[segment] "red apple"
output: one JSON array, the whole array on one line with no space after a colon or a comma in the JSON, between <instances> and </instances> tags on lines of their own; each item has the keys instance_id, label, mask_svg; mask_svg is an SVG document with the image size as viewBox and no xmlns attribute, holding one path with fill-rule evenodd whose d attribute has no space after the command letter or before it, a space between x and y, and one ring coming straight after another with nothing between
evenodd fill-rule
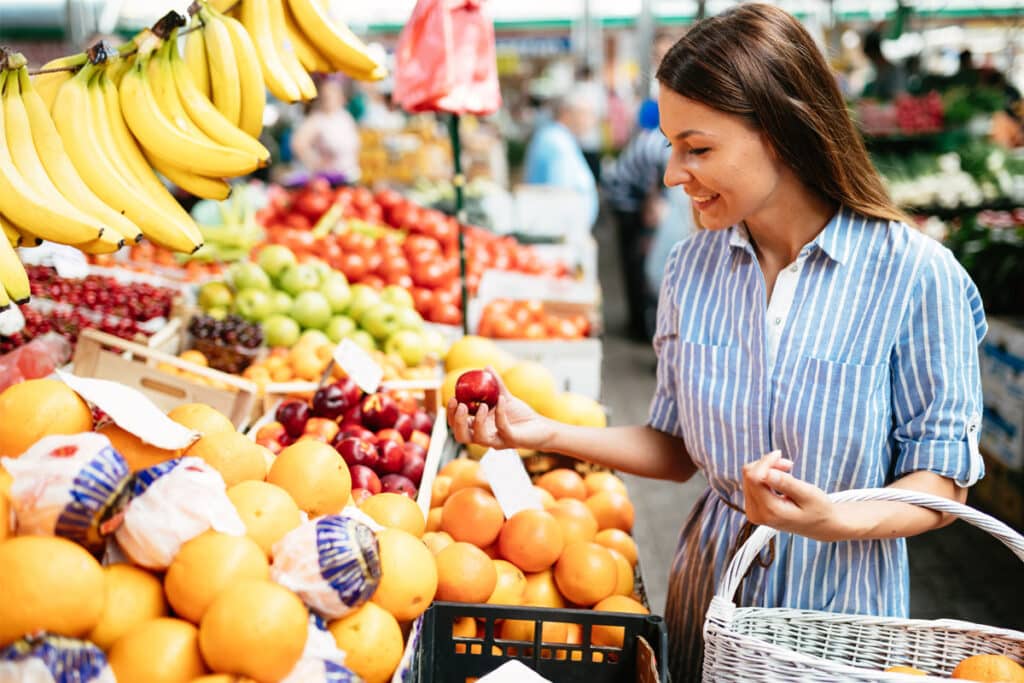
<instances>
[{"instance_id":1,"label":"red apple","mask_svg":"<svg viewBox=\"0 0 1024 683\"><path fill-rule=\"evenodd\" d=\"M297 400L290 400L281 404L278 408L275 415L276 419L283 425L287 433L293 438L297 438L303 434L306 423L310 416L310 410L309 406L305 401Z\"/></svg>"},{"instance_id":2,"label":"red apple","mask_svg":"<svg viewBox=\"0 0 1024 683\"><path fill-rule=\"evenodd\" d=\"M399 413L398 405L391 396L381 393L376 393L365 398L361 404L363 425L376 432L383 429L392 428L397 420Z\"/></svg>"},{"instance_id":3,"label":"red apple","mask_svg":"<svg viewBox=\"0 0 1024 683\"><path fill-rule=\"evenodd\" d=\"M372 443L356 438L351 437L341 440L335 448L349 466L358 465L363 465L368 467L375 468L379 465L380 457L378 451Z\"/></svg>"},{"instance_id":4,"label":"red apple","mask_svg":"<svg viewBox=\"0 0 1024 683\"><path fill-rule=\"evenodd\" d=\"M375 469L382 474L398 473L403 469L405 457L402 445L394 441L388 440L380 442L377 448L379 459Z\"/></svg>"},{"instance_id":5,"label":"red apple","mask_svg":"<svg viewBox=\"0 0 1024 683\"><path fill-rule=\"evenodd\" d=\"M413 430L417 430L429 434L432 432L434 420L425 410L419 410L412 416L413 426ZM406 437L407 441L410 437Z\"/></svg>"},{"instance_id":6,"label":"red apple","mask_svg":"<svg viewBox=\"0 0 1024 683\"><path fill-rule=\"evenodd\" d=\"M335 420L342 416L353 403L348 400L348 396L337 382L318 388L312 399L312 415Z\"/></svg>"},{"instance_id":7,"label":"red apple","mask_svg":"<svg viewBox=\"0 0 1024 683\"><path fill-rule=\"evenodd\" d=\"M349 466L353 489L353 497L359 505L361 501L356 499L355 492L359 490L367 491L370 495L380 493L382 489L381 481L378 476L371 468L364 465L357 464Z\"/></svg>"},{"instance_id":8,"label":"red apple","mask_svg":"<svg viewBox=\"0 0 1024 683\"><path fill-rule=\"evenodd\" d=\"M324 417L312 417L307 422L304 431L304 435L315 435L322 438L325 442L330 443L336 436L339 432L339 425L331 419Z\"/></svg>"},{"instance_id":9,"label":"red apple","mask_svg":"<svg viewBox=\"0 0 1024 683\"><path fill-rule=\"evenodd\" d=\"M359 404L362 398L363 392L351 378L346 377L333 383L336 386L341 390L345 397L346 402L348 406L354 406Z\"/></svg>"},{"instance_id":10,"label":"red apple","mask_svg":"<svg viewBox=\"0 0 1024 683\"><path fill-rule=\"evenodd\" d=\"M373 496L376 493L364 488L352 488L351 495L353 501L358 508L365 500ZM378 487L380 485L378 479Z\"/></svg>"},{"instance_id":11,"label":"red apple","mask_svg":"<svg viewBox=\"0 0 1024 683\"><path fill-rule=\"evenodd\" d=\"M469 370L461 375L456 382L455 391L455 396L458 402L466 404L471 415L475 414L484 404L493 409L497 404L499 393L499 384L493 373L487 370Z\"/></svg>"},{"instance_id":12,"label":"red apple","mask_svg":"<svg viewBox=\"0 0 1024 683\"><path fill-rule=\"evenodd\" d=\"M335 447L343 438L354 437L367 441L374 445L377 445L377 438L374 433L359 424L347 423L342 423L339 433L335 438Z\"/></svg>"},{"instance_id":13,"label":"red apple","mask_svg":"<svg viewBox=\"0 0 1024 683\"><path fill-rule=\"evenodd\" d=\"M402 413L398 417L393 428L398 431L404 441L408 440L414 428L414 424L413 417L406 413Z\"/></svg>"},{"instance_id":14,"label":"red apple","mask_svg":"<svg viewBox=\"0 0 1024 683\"><path fill-rule=\"evenodd\" d=\"M402 434L397 430L393 428L386 429L382 429L375 434L378 442L389 441L394 441L401 445L405 442Z\"/></svg>"},{"instance_id":15,"label":"red apple","mask_svg":"<svg viewBox=\"0 0 1024 683\"><path fill-rule=\"evenodd\" d=\"M417 488L413 482L408 478L400 474L388 474L381 478L382 491L387 492L403 494L412 499L415 499L417 494Z\"/></svg>"},{"instance_id":16,"label":"red apple","mask_svg":"<svg viewBox=\"0 0 1024 683\"><path fill-rule=\"evenodd\" d=\"M350 423L358 425L363 425L363 418L361 402L357 402L344 413L344 416L341 422L343 424Z\"/></svg>"},{"instance_id":17,"label":"red apple","mask_svg":"<svg viewBox=\"0 0 1024 683\"><path fill-rule=\"evenodd\" d=\"M404 460L402 469L400 473L408 478L418 486L421 480L425 465L426 451L421 447L414 443L406 443L403 447Z\"/></svg>"},{"instance_id":18,"label":"red apple","mask_svg":"<svg viewBox=\"0 0 1024 683\"><path fill-rule=\"evenodd\" d=\"M429 449L430 441L430 434L417 430L412 433L409 441L419 445L426 450Z\"/></svg>"}]
</instances>

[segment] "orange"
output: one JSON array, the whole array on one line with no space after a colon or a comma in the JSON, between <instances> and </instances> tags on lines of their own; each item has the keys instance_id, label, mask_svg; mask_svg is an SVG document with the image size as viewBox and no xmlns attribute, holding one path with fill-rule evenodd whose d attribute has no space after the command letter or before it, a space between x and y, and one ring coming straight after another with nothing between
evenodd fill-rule
<instances>
[{"instance_id":1,"label":"orange","mask_svg":"<svg viewBox=\"0 0 1024 683\"><path fill-rule=\"evenodd\" d=\"M239 483L227 490L228 497L235 507L246 529L246 534L256 542L267 556L271 558L273 545L285 535L302 523L301 513L296 503L284 489L266 482L249 480Z\"/></svg>"},{"instance_id":2,"label":"orange","mask_svg":"<svg viewBox=\"0 0 1024 683\"><path fill-rule=\"evenodd\" d=\"M638 561L638 549L636 543L630 535L620 529L612 528L599 531L594 538L594 541L610 549L618 551L621 554L629 561L631 566L635 567Z\"/></svg>"},{"instance_id":3,"label":"orange","mask_svg":"<svg viewBox=\"0 0 1024 683\"><path fill-rule=\"evenodd\" d=\"M929 676L927 672L912 667L899 665L886 668L883 672L892 673L899 673L916 676Z\"/></svg>"},{"instance_id":4,"label":"orange","mask_svg":"<svg viewBox=\"0 0 1024 683\"><path fill-rule=\"evenodd\" d=\"M496 499L484 490L477 488L467 488L452 494L444 504L442 512L441 529L449 533L456 541L470 542L481 548L488 546L496 540L504 522L504 515Z\"/></svg>"},{"instance_id":5,"label":"orange","mask_svg":"<svg viewBox=\"0 0 1024 683\"><path fill-rule=\"evenodd\" d=\"M179 353L179 359L208 368L208 359L203 353L195 349L190 349Z\"/></svg>"},{"instance_id":6,"label":"orange","mask_svg":"<svg viewBox=\"0 0 1024 683\"><path fill-rule=\"evenodd\" d=\"M566 643L578 645L582 644L582 625L574 623L567 623L567 634Z\"/></svg>"},{"instance_id":7,"label":"orange","mask_svg":"<svg viewBox=\"0 0 1024 683\"><path fill-rule=\"evenodd\" d=\"M435 479L432 485L431 500L431 507L436 508L441 506L449 495L453 477L445 475L438 475Z\"/></svg>"},{"instance_id":8,"label":"orange","mask_svg":"<svg viewBox=\"0 0 1024 683\"><path fill-rule=\"evenodd\" d=\"M105 601L103 611L98 623L85 638L106 651L123 635L143 623L167 615L167 607L162 586L159 578L140 568L127 564L115 564L104 567L105 591Z\"/></svg>"},{"instance_id":9,"label":"orange","mask_svg":"<svg viewBox=\"0 0 1024 683\"><path fill-rule=\"evenodd\" d=\"M633 567L623 555L614 549L608 549L616 563L617 573L617 580L614 595L629 596L633 593L635 582Z\"/></svg>"},{"instance_id":10,"label":"orange","mask_svg":"<svg viewBox=\"0 0 1024 683\"><path fill-rule=\"evenodd\" d=\"M442 507L434 507L429 510L426 521L425 532L440 531L441 527L442 511L443 513Z\"/></svg>"},{"instance_id":11,"label":"orange","mask_svg":"<svg viewBox=\"0 0 1024 683\"><path fill-rule=\"evenodd\" d=\"M220 673L233 673L248 676L261 683L274 683L287 675L299 660L305 646L308 632L308 612L300 599L292 592L270 581L247 579L236 583L222 592L207 609L202 619L199 630L200 649L206 662L213 671Z\"/></svg>"},{"instance_id":12,"label":"orange","mask_svg":"<svg viewBox=\"0 0 1024 683\"><path fill-rule=\"evenodd\" d=\"M564 498L573 498L581 500L585 500L587 496L587 491L582 477L573 470L565 468L558 468L550 471L541 476L536 482L538 486L548 491L556 500Z\"/></svg>"},{"instance_id":13,"label":"orange","mask_svg":"<svg viewBox=\"0 0 1024 683\"><path fill-rule=\"evenodd\" d=\"M236 431L232 422L223 414L208 405L200 403L179 404L166 415L171 419L186 427L203 435L219 431Z\"/></svg>"},{"instance_id":14,"label":"orange","mask_svg":"<svg viewBox=\"0 0 1024 683\"><path fill-rule=\"evenodd\" d=\"M442 531L428 531L422 537L422 541L430 551L435 556L446 547L454 543L454 539L446 532Z\"/></svg>"},{"instance_id":15,"label":"orange","mask_svg":"<svg viewBox=\"0 0 1024 683\"><path fill-rule=\"evenodd\" d=\"M649 610L639 603L631 598L619 595L614 595L599 602L592 608L596 611L639 614L649 614ZM593 645L622 648L624 642L625 628L605 625L596 625L592 628L591 641Z\"/></svg>"},{"instance_id":16,"label":"orange","mask_svg":"<svg viewBox=\"0 0 1024 683\"><path fill-rule=\"evenodd\" d=\"M486 602L490 604L509 605L523 605L527 584L526 577L520 569L512 563L505 560L495 559L493 562L497 576L496 586Z\"/></svg>"},{"instance_id":17,"label":"orange","mask_svg":"<svg viewBox=\"0 0 1024 683\"><path fill-rule=\"evenodd\" d=\"M388 611L400 621L408 621L417 617L425 611L433 600L438 586L438 575L434 557L420 539L400 529L384 529L377 534L379 546L381 577L377 588L372 597L373 601Z\"/></svg>"},{"instance_id":18,"label":"orange","mask_svg":"<svg viewBox=\"0 0 1024 683\"><path fill-rule=\"evenodd\" d=\"M1024 683L1024 667L1008 657L996 654L980 654L967 658L959 663L952 672L950 677L956 679L963 679L987 683L991 682L1008 683Z\"/></svg>"},{"instance_id":19,"label":"orange","mask_svg":"<svg viewBox=\"0 0 1024 683\"><path fill-rule=\"evenodd\" d=\"M629 533L633 526L635 513L633 505L627 495L617 492L603 491L587 498L586 504L593 514L598 523L599 529L617 528Z\"/></svg>"},{"instance_id":20,"label":"orange","mask_svg":"<svg viewBox=\"0 0 1024 683\"><path fill-rule=\"evenodd\" d=\"M541 572L526 574L526 587L523 597L523 604L555 608L564 608L566 604L564 598L557 588L552 570L548 569Z\"/></svg>"},{"instance_id":21,"label":"orange","mask_svg":"<svg viewBox=\"0 0 1024 683\"><path fill-rule=\"evenodd\" d=\"M618 492L628 496L628 492L625 483L617 476L610 472L599 471L588 473L584 478L584 483L588 497L593 495L601 491L609 491Z\"/></svg>"},{"instance_id":22,"label":"orange","mask_svg":"<svg viewBox=\"0 0 1024 683\"><path fill-rule=\"evenodd\" d=\"M475 473L479 471L481 465L477 461L466 458L457 458L444 465L439 471L438 476L445 476L453 479L466 473Z\"/></svg>"},{"instance_id":23,"label":"orange","mask_svg":"<svg viewBox=\"0 0 1024 683\"><path fill-rule=\"evenodd\" d=\"M564 550L564 539L560 523L547 511L526 509L518 512L508 519L501 530L498 541L500 554L525 572L537 572L552 566Z\"/></svg>"},{"instance_id":24,"label":"orange","mask_svg":"<svg viewBox=\"0 0 1024 683\"><path fill-rule=\"evenodd\" d=\"M589 607L612 595L618 583L618 572L615 561L609 550L595 543L583 541L576 541L567 545L554 570L555 582L560 592L570 601L578 605Z\"/></svg>"},{"instance_id":25,"label":"orange","mask_svg":"<svg viewBox=\"0 0 1024 683\"><path fill-rule=\"evenodd\" d=\"M493 494L490 484L485 477L482 470L478 468L475 470L467 470L453 476L449 486L448 495L449 497L456 492L463 489L473 487L482 489Z\"/></svg>"},{"instance_id":26,"label":"orange","mask_svg":"<svg viewBox=\"0 0 1024 683\"><path fill-rule=\"evenodd\" d=\"M277 456L267 476L267 481L281 487L290 494L300 509L313 517L340 512L349 498L351 491L351 478L347 465L334 448L316 441L304 441L284 448Z\"/></svg>"},{"instance_id":27,"label":"orange","mask_svg":"<svg viewBox=\"0 0 1024 683\"><path fill-rule=\"evenodd\" d=\"M368 683L383 683L390 680L401 659L404 647L402 631L394 616L373 602L369 602L344 617L329 623L328 629L333 636L337 645L345 654L345 665Z\"/></svg>"},{"instance_id":28,"label":"orange","mask_svg":"<svg viewBox=\"0 0 1024 683\"><path fill-rule=\"evenodd\" d=\"M3 418L0 422L0 456L18 457L42 437L55 434L74 434L93 430L93 422L90 408L72 389L62 382L54 379L34 379L11 385L0 394L0 414Z\"/></svg>"},{"instance_id":29,"label":"orange","mask_svg":"<svg viewBox=\"0 0 1024 683\"><path fill-rule=\"evenodd\" d=\"M109 439L114 449L122 455L133 472L148 468L181 455L181 450L165 450L144 442L138 437L110 422L98 431Z\"/></svg>"},{"instance_id":30,"label":"orange","mask_svg":"<svg viewBox=\"0 0 1024 683\"><path fill-rule=\"evenodd\" d=\"M265 553L256 542L247 536L233 536L209 530L184 544L170 565L164 578L164 586L168 600L178 616L198 624L210 604L226 589L242 579L269 579L269 564Z\"/></svg>"},{"instance_id":31,"label":"orange","mask_svg":"<svg viewBox=\"0 0 1024 683\"><path fill-rule=\"evenodd\" d=\"M518 620L505 620L502 624L500 632L500 638L506 640L533 642L536 631L536 625L534 621ZM541 642L552 643L567 643L568 627L567 622L543 622L541 629Z\"/></svg>"},{"instance_id":32,"label":"orange","mask_svg":"<svg viewBox=\"0 0 1024 683\"><path fill-rule=\"evenodd\" d=\"M263 454L266 449L238 432L232 431L216 431L207 434L195 442L185 451L185 455L199 457L220 473L229 488L243 481L254 480L261 481L266 478L268 458Z\"/></svg>"},{"instance_id":33,"label":"orange","mask_svg":"<svg viewBox=\"0 0 1024 683\"><path fill-rule=\"evenodd\" d=\"M589 507L582 501L575 499L561 499L548 511L554 516L561 526L566 545L578 540L591 541L595 538L598 531L598 524Z\"/></svg>"},{"instance_id":34,"label":"orange","mask_svg":"<svg viewBox=\"0 0 1024 683\"><path fill-rule=\"evenodd\" d=\"M472 638L476 636L477 630L477 624L475 618L466 616L457 618L453 623L452 635L455 637Z\"/></svg>"},{"instance_id":35,"label":"orange","mask_svg":"<svg viewBox=\"0 0 1024 683\"><path fill-rule=\"evenodd\" d=\"M102 567L83 547L60 537L21 536L0 541L0 624L0 648L38 629L76 638L83 636L94 628L102 616L105 602L105 577Z\"/></svg>"},{"instance_id":36,"label":"orange","mask_svg":"<svg viewBox=\"0 0 1024 683\"><path fill-rule=\"evenodd\" d=\"M479 548L469 543L455 542L442 549L435 557L438 577L437 599L454 602L477 603L485 603L494 591L497 583L497 571L491 558Z\"/></svg>"},{"instance_id":37,"label":"orange","mask_svg":"<svg viewBox=\"0 0 1024 683\"><path fill-rule=\"evenodd\" d=\"M556 504L555 498L545 489L535 485L533 487L540 497L541 504L544 509L548 509Z\"/></svg>"},{"instance_id":38,"label":"orange","mask_svg":"<svg viewBox=\"0 0 1024 683\"><path fill-rule=\"evenodd\" d=\"M385 492L374 495L368 498L359 506L362 511L372 518L379 524L385 527L401 529L417 537L421 537L424 533L426 524L422 511L416 502L402 494Z\"/></svg>"},{"instance_id":39,"label":"orange","mask_svg":"<svg viewBox=\"0 0 1024 683\"><path fill-rule=\"evenodd\" d=\"M113 644L108 657L109 663L118 682L128 683L187 683L207 671L200 653L197 628L184 620L162 617L145 622L128 632Z\"/></svg>"},{"instance_id":40,"label":"orange","mask_svg":"<svg viewBox=\"0 0 1024 683\"><path fill-rule=\"evenodd\" d=\"M502 559L501 556L497 541L483 548L482 549L485 554L492 559Z\"/></svg>"}]
</instances>

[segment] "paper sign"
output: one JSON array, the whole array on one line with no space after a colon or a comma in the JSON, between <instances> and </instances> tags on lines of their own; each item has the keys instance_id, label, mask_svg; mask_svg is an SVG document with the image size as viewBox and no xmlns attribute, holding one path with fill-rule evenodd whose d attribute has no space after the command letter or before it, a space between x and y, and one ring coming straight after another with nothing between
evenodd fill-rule
<instances>
[{"instance_id":1,"label":"paper sign","mask_svg":"<svg viewBox=\"0 0 1024 683\"><path fill-rule=\"evenodd\" d=\"M341 341L333 352L334 361L365 393L371 394L377 391L383 378L383 370L367 352L351 340L346 338Z\"/></svg>"},{"instance_id":2,"label":"paper sign","mask_svg":"<svg viewBox=\"0 0 1024 683\"><path fill-rule=\"evenodd\" d=\"M540 496L534 488L527 472L517 451L513 449L503 450L490 449L481 460L481 468L494 493L506 517L509 518L519 511L526 509L543 510L543 505Z\"/></svg>"},{"instance_id":3,"label":"paper sign","mask_svg":"<svg viewBox=\"0 0 1024 683\"><path fill-rule=\"evenodd\" d=\"M550 680L541 676L521 662L517 660L510 660L493 671L478 680L478 683L551 683Z\"/></svg>"},{"instance_id":4,"label":"paper sign","mask_svg":"<svg viewBox=\"0 0 1024 683\"><path fill-rule=\"evenodd\" d=\"M84 399L100 408L120 427L138 437L145 442L162 449L173 450L186 448L199 438L199 434L170 419L147 397L137 390L113 381L91 378L82 378L57 369L57 376Z\"/></svg>"}]
</instances>

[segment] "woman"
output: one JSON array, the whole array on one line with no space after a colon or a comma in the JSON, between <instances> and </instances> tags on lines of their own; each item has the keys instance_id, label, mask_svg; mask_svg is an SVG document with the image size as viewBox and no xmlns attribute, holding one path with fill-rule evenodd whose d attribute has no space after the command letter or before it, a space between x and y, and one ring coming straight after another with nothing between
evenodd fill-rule
<instances>
[{"instance_id":1,"label":"woman","mask_svg":"<svg viewBox=\"0 0 1024 683\"><path fill-rule=\"evenodd\" d=\"M744 4L696 25L669 51L659 67L661 125L672 147L664 182L687 192L704 229L672 248L660 296L657 334L658 382L647 426L592 429L553 423L504 391L493 413L484 408L471 418L465 405L448 404L449 420L457 439L499 448L524 447L564 453L641 476L685 481L700 469L710 484L684 525L671 573L666 615L670 631L670 667L674 681L699 680L702 651L701 630L706 607L749 523L769 525L783 532L748 575L738 597L742 604L896 616L908 614L908 564L904 538L948 524L941 514L898 503L830 503L825 492L889 485L962 501L983 470L976 443L982 405L976 347L987 327L976 287L946 249L905 225L872 167L822 55L801 25L782 10L763 4Z\"/></svg>"},{"instance_id":2,"label":"woman","mask_svg":"<svg viewBox=\"0 0 1024 683\"><path fill-rule=\"evenodd\" d=\"M315 174L342 175L347 182L355 182L360 176L359 158L360 142L358 129L352 116L345 108L346 98L342 82L333 78L324 78L318 86L319 96L311 106L307 116L297 128L292 138L291 145L295 157L308 172Z\"/></svg>"}]
</instances>

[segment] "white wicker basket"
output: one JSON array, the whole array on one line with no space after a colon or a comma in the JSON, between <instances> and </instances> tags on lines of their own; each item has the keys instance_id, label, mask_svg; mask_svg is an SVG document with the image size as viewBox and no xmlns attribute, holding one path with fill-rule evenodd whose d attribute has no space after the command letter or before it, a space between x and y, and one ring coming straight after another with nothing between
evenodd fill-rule
<instances>
[{"instance_id":1,"label":"white wicker basket","mask_svg":"<svg viewBox=\"0 0 1024 683\"><path fill-rule=\"evenodd\" d=\"M707 683L803 681L867 681L889 683L917 681L943 681L961 659L980 653L1002 654L1024 662L1024 633L952 620L915 620L778 608L737 607L733 599L753 560L778 532L763 525L757 529L734 556L708 609L704 628L705 650L702 679ZM953 515L997 537L1024 562L1024 538L1004 524L972 508L939 497L889 488L846 491L829 495L833 501L889 501L909 503ZM923 677L883 672L885 668L896 665L912 666L935 675Z\"/></svg>"}]
</instances>

